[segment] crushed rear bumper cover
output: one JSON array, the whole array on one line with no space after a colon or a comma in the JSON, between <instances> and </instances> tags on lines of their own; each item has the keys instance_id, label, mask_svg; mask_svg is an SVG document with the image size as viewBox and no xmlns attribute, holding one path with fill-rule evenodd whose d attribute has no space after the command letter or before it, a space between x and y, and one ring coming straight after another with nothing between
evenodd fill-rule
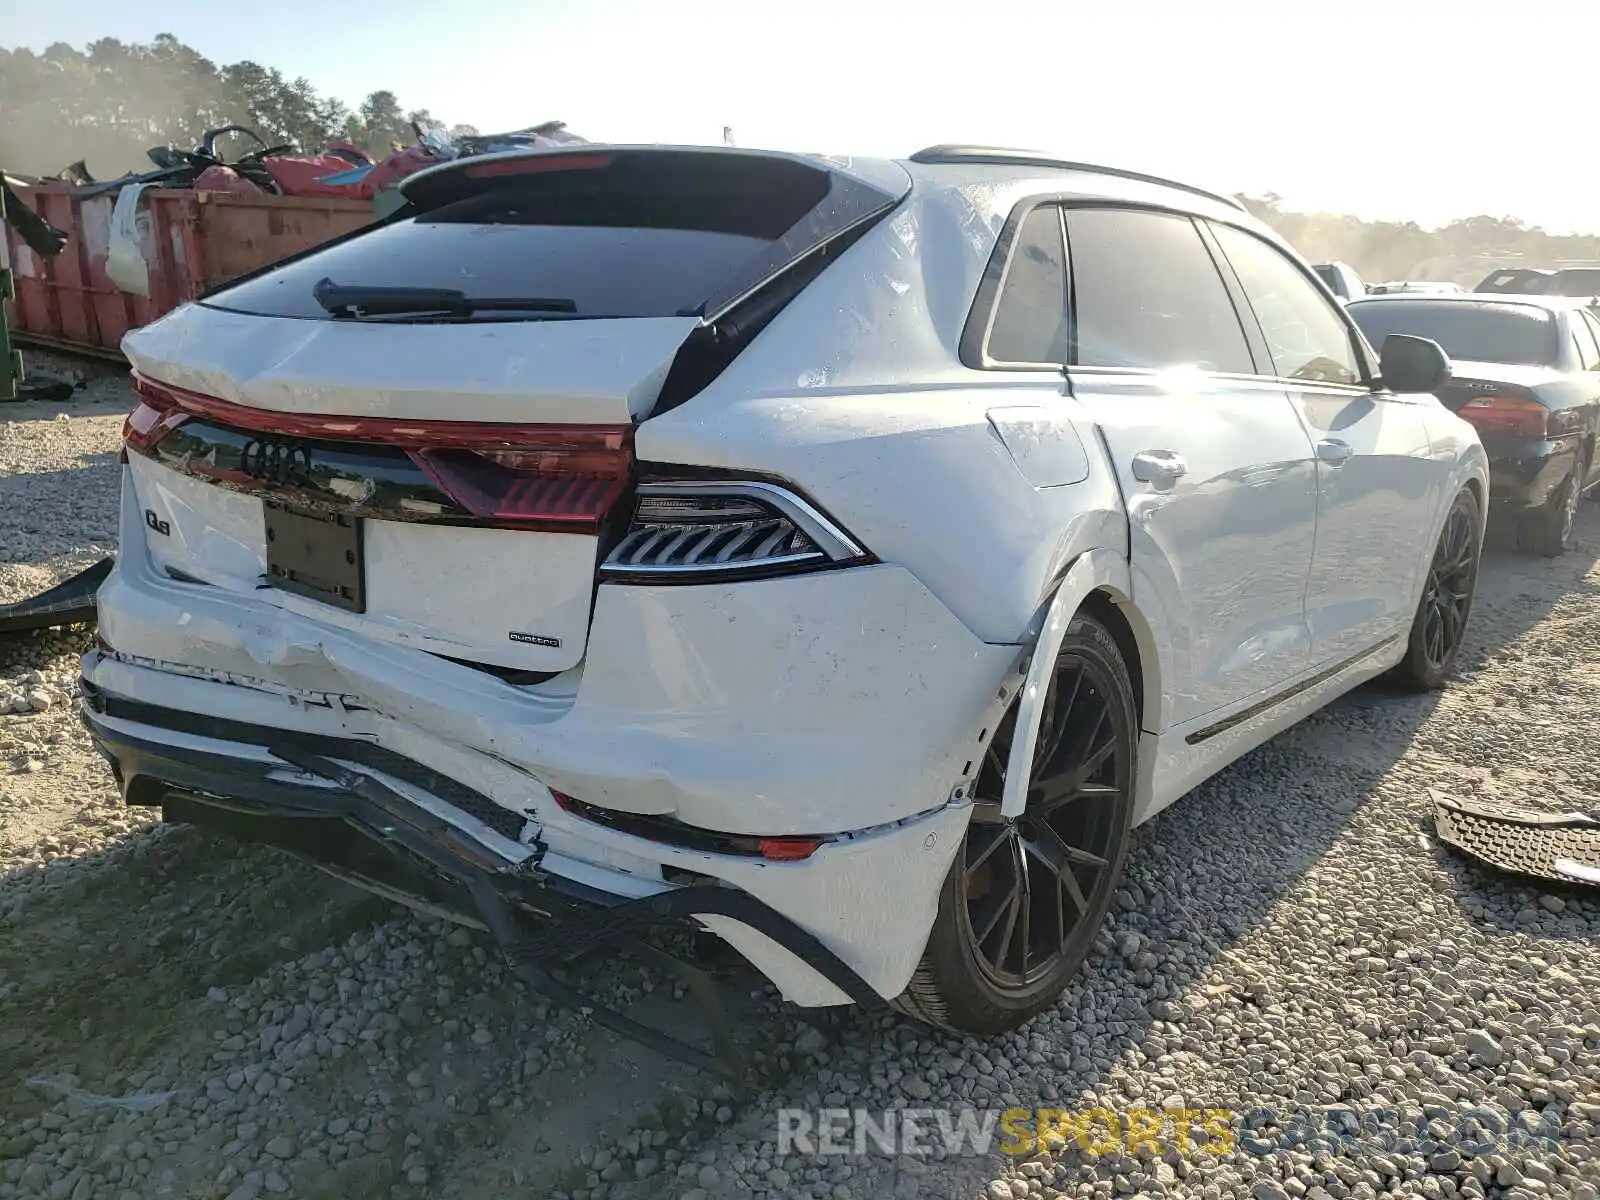
<instances>
[{"instance_id":1,"label":"crushed rear bumper cover","mask_svg":"<svg viewBox=\"0 0 1600 1200\"><path fill-rule=\"evenodd\" d=\"M589 1009L596 1023L694 1066L737 1078L743 1066L706 975L640 940L654 929L695 926L697 916L722 916L749 926L793 953L859 1005L883 1003L870 984L812 934L747 892L722 883L683 886L640 898L619 897L539 869L540 848L522 862L510 862L473 837L464 826L424 807L381 779L345 765L383 756L374 769L430 791L441 787L437 772L366 743L248 726L116 697L84 680L81 715L99 749L110 762L128 803L160 806L166 821L185 823L292 852L360 885L488 929L512 968L532 988L556 1003ZM703 1010L714 1046L709 1052L651 1028L585 995L560 975L600 950L623 947L682 978ZM177 735L222 737L263 747L271 757L260 762L132 735L118 726L129 721ZM448 801L468 816L496 808L491 801L453 783Z\"/></svg>"}]
</instances>

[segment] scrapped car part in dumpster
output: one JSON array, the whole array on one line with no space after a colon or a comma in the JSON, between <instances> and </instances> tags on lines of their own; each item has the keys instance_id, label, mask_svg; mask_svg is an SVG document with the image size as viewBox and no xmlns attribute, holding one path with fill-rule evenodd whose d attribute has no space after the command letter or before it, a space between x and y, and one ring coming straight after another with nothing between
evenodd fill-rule
<instances>
[{"instance_id":1,"label":"scrapped car part in dumpster","mask_svg":"<svg viewBox=\"0 0 1600 1200\"><path fill-rule=\"evenodd\" d=\"M150 295L149 269L144 256L143 246L148 237L150 225L148 215L141 221L138 211L139 199L149 185L140 183L123 188L118 194L112 211L106 265L106 275L122 291L141 296Z\"/></svg>"},{"instance_id":2,"label":"scrapped car part in dumpster","mask_svg":"<svg viewBox=\"0 0 1600 1200\"><path fill-rule=\"evenodd\" d=\"M1556 813L1480 800L1461 800L1434 792L1432 796L1435 828L1441 840L1463 854L1500 871L1547 881L1600 886L1600 813Z\"/></svg>"},{"instance_id":3,"label":"scrapped car part in dumpster","mask_svg":"<svg viewBox=\"0 0 1600 1200\"><path fill-rule=\"evenodd\" d=\"M232 167L214 166L206 169L196 178L194 186L197 191L208 191L244 194L267 194L264 189L243 176Z\"/></svg>"},{"instance_id":4,"label":"scrapped car part in dumpster","mask_svg":"<svg viewBox=\"0 0 1600 1200\"><path fill-rule=\"evenodd\" d=\"M91 623L97 619L96 592L110 573L114 559L107 557L57 585L31 598L0 606L0 633L15 633L68 625Z\"/></svg>"},{"instance_id":5,"label":"scrapped car part in dumpster","mask_svg":"<svg viewBox=\"0 0 1600 1200\"><path fill-rule=\"evenodd\" d=\"M35 253L46 259L53 258L61 253L69 239L67 233L42 220L14 189L10 180L0 177L0 217L18 232L24 243Z\"/></svg>"}]
</instances>

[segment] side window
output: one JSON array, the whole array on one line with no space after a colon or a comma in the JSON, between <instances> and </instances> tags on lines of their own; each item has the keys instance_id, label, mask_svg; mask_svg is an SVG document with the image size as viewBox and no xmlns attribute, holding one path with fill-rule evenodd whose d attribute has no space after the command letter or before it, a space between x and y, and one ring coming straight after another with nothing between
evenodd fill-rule
<instances>
[{"instance_id":1,"label":"side window","mask_svg":"<svg viewBox=\"0 0 1600 1200\"><path fill-rule=\"evenodd\" d=\"M1065 212L1074 291L1077 366L1163 369L1191 365L1213 372L1251 374L1255 369L1239 317L1210 252L1190 218L1140 210L1068 208Z\"/></svg>"},{"instance_id":2,"label":"side window","mask_svg":"<svg viewBox=\"0 0 1600 1200\"><path fill-rule=\"evenodd\" d=\"M1282 378L1353 385L1362 383L1361 367L1347 321L1306 278L1299 268L1277 248L1261 239L1228 226L1212 226L1224 254L1234 270L1253 309L1274 362L1275 374Z\"/></svg>"},{"instance_id":3,"label":"side window","mask_svg":"<svg viewBox=\"0 0 1600 1200\"><path fill-rule=\"evenodd\" d=\"M997 302L986 345L987 357L997 363L1065 365L1067 341L1065 253L1062 239L1060 209L1047 204L1031 211L1022 223Z\"/></svg>"},{"instance_id":4,"label":"side window","mask_svg":"<svg viewBox=\"0 0 1600 1200\"><path fill-rule=\"evenodd\" d=\"M1573 314L1574 333L1577 341L1582 369L1586 371L1600 371L1600 337L1596 337L1600 326L1591 315L1581 310Z\"/></svg>"}]
</instances>

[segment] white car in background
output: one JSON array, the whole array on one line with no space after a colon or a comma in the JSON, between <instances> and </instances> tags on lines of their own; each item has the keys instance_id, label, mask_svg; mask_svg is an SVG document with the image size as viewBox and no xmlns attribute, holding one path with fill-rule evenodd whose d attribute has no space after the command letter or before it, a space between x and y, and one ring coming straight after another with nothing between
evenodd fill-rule
<instances>
[{"instance_id":1,"label":"white car in background","mask_svg":"<svg viewBox=\"0 0 1600 1200\"><path fill-rule=\"evenodd\" d=\"M1286 244L1224 197L1135 173L986 148L937 147L895 162L732 150L586 146L465 160L412 177L401 212L372 228L225 286L126 338L143 403L127 422L121 553L99 596L101 644L83 659L85 717L131 803L288 848L384 894L487 925L524 965L664 921L690 920L726 939L800 1006L889 1000L938 1026L995 1035L1049 1006L1090 948L1123 867L1129 831L1248 750L1363 681L1388 672L1417 689L1442 685L1462 644L1476 576L1488 471L1474 430L1433 400L1449 364L1434 342L1391 337L1380 360Z\"/></svg>"}]
</instances>

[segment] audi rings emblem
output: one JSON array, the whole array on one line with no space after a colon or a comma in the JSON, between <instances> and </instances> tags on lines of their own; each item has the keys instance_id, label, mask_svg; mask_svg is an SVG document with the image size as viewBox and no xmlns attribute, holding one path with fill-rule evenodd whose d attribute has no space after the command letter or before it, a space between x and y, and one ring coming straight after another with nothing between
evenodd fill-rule
<instances>
[{"instance_id":1,"label":"audi rings emblem","mask_svg":"<svg viewBox=\"0 0 1600 1200\"><path fill-rule=\"evenodd\" d=\"M302 443L273 439L253 439L245 444L241 452L241 469L246 475L258 481L279 485L304 485L310 481L311 461L310 447Z\"/></svg>"}]
</instances>

